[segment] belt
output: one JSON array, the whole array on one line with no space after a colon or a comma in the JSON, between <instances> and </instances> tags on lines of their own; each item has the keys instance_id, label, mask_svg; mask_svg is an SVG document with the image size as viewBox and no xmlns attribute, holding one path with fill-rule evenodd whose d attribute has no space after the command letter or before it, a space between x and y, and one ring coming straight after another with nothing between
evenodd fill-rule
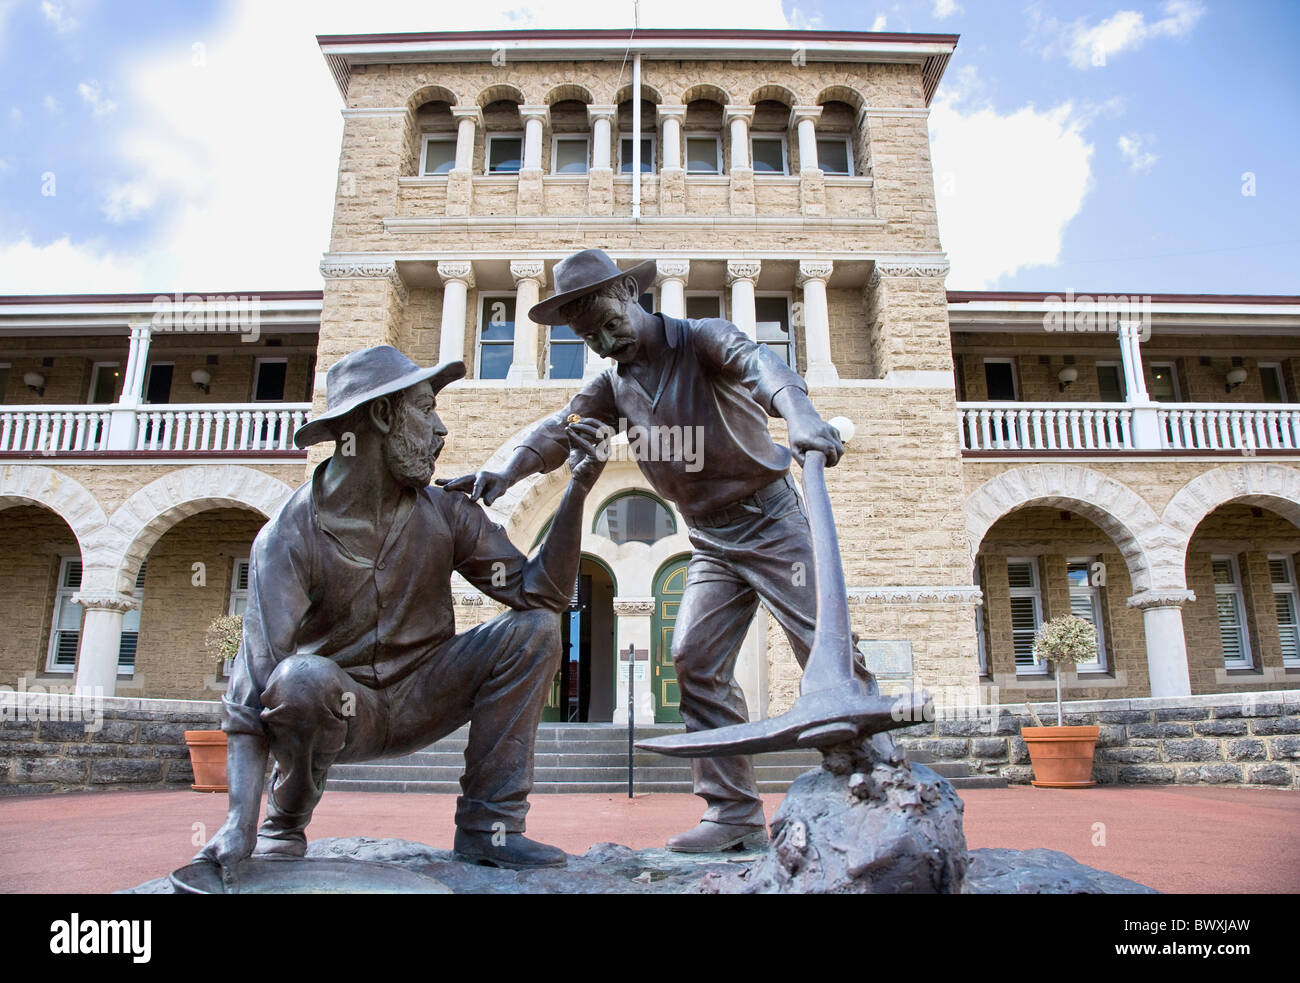
<instances>
[{"instance_id":1,"label":"belt","mask_svg":"<svg viewBox=\"0 0 1300 983\"><path fill-rule=\"evenodd\" d=\"M719 509L704 513L683 516L687 525L693 527L720 527L751 515L760 514L764 511L764 505L788 491L795 489L794 481L788 473L781 478L775 480L752 494Z\"/></svg>"}]
</instances>

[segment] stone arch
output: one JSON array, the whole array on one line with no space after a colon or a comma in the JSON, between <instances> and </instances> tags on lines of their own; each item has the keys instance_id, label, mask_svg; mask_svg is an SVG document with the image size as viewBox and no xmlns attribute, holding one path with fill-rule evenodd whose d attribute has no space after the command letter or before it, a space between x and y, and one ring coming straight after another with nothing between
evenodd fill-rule
<instances>
[{"instance_id":1,"label":"stone arch","mask_svg":"<svg viewBox=\"0 0 1300 983\"><path fill-rule=\"evenodd\" d=\"M791 108L799 102L793 90L783 85L775 83L769 83L758 87L750 95L749 100L750 104L755 105L762 101L769 100L781 103Z\"/></svg>"},{"instance_id":2,"label":"stone arch","mask_svg":"<svg viewBox=\"0 0 1300 983\"><path fill-rule=\"evenodd\" d=\"M108 523L123 548L111 562L91 570L87 563L82 589L115 590L130 594L140 564L161 536L180 520L211 508L242 506L272 518L294 490L278 479L259 470L237 465L204 465L183 468L161 477L135 492L113 514Z\"/></svg>"},{"instance_id":3,"label":"stone arch","mask_svg":"<svg viewBox=\"0 0 1300 983\"><path fill-rule=\"evenodd\" d=\"M663 101L663 97L657 89L642 82L642 99L659 106ZM630 83L618 89L613 100L615 107L626 101L630 101L632 97L632 87Z\"/></svg>"},{"instance_id":4,"label":"stone arch","mask_svg":"<svg viewBox=\"0 0 1300 983\"><path fill-rule=\"evenodd\" d=\"M413 92L406 101L406 108L409 113L413 113L426 103L435 101L446 102L454 106L459 104L459 97L452 90L440 85L425 85Z\"/></svg>"},{"instance_id":5,"label":"stone arch","mask_svg":"<svg viewBox=\"0 0 1300 983\"><path fill-rule=\"evenodd\" d=\"M480 107L485 107L496 101L507 101L522 105L526 102L525 97L521 89L509 83L498 83L484 89L477 95L476 104Z\"/></svg>"},{"instance_id":6,"label":"stone arch","mask_svg":"<svg viewBox=\"0 0 1300 983\"><path fill-rule=\"evenodd\" d=\"M814 101L815 105L823 105L828 102L836 101L845 103L851 106L860 114L866 108L866 101L864 97L859 91L848 86L840 85L833 85L824 89L819 93Z\"/></svg>"},{"instance_id":7,"label":"stone arch","mask_svg":"<svg viewBox=\"0 0 1300 983\"><path fill-rule=\"evenodd\" d=\"M544 104L549 106L561 101L572 100L589 105L594 104L594 98L590 90L583 86L575 83L564 83L555 86L547 93L543 100Z\"/></svg>"},{"instance_id":8,"label":"stone arch","mask_svg":"<svg viewBox=\"0 0 1300 983\"><path fill-rule=\"evenodd\" d=\"M1232 501L1268 508L1300 528L1300 469L1276 463L1259 461L1219 467L1197 476L1176 493L1165 508L1162 518L1170 540L1171 547L1177 550L1180 561L1184 558L1191 539L1200 523L1217 508Z\"/></svg>"},{"instance_id":9,"label":"stone arch","mask_svg":"<svg viewBox=\"0 0 1300 983\"><path fill-rule=\"evenodd\" d=\"M685 105L697 100L710 100L725 106L731 104L731 96L726 90L714 84L706 83L701 83L692 86L683 92L680 102Z\"/></svg>"},{"instance_id":10,"label":"stone arch","mask_svg":"<svg viewBox=\"0 0 1300 983\"><path fill-rule=\"evenodd\" d=\"M1033 504L1068 509L1088 518L1109 536L1126 560L1135 593L1152 588L1182 589L1185 585L1180 556L1172 555L1162 524L1149 504L1126 485L1085 467L1065 464L1043 464L1014 468L986 481L967 497L965 509L972 564L977 557L985 535L998 519L1016 509Z\"/></svg>"},{"instance_id":11,"label":"stone arch","mask_svg":"<svg viewBox=\"0 0 1300 983\"><path fill-rule=\"evenodd\" d=\"M0 510L21 504L31 504L46 508L58 515L70 528L78 544L84 568L97 561L101 562L113 553L107 516L95 497L80 483L68 476L45 466L22 464L0 467Z\"/></svg>"}]
</instances>

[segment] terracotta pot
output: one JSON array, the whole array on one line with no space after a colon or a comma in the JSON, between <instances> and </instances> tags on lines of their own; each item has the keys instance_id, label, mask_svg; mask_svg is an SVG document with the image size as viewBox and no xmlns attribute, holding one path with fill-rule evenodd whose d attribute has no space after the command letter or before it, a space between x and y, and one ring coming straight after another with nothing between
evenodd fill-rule
<instances>
[{"instance_id":1,"label":"terracotta pot","mask_svg":"<svg viewBox=\"0 0 1300 983\"><path fill-rule=\"evenodd\" d=\"M1022 727L1021 734L1026 743L1033 767L1035 778L1031 784L1037 787L1062 788L1086 788L1097 784L1091 779L1094 751L1100 728L1095 726L1062 726Z\"/></svg>"},{"instance_id":2,"label":"terracotta pot","mask_svg":"<svg viewBox=\"0 0 1300 983\"><path fill-rule=\"evenodd\" d=\"M227 792L227 734L221 730L211 731L185 731L185 738L189 751L194 777L193 790L201 792Z\"/></svg>"}]
</instances>

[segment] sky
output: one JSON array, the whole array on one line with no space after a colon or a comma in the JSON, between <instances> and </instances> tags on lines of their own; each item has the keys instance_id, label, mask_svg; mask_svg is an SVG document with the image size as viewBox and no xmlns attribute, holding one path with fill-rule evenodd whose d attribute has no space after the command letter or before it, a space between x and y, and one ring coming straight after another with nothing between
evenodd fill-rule
<instances>
[{"instance_id":1,"label":"sky","mask_svg":"<svg viewBox=\"0 0 1300 983\"><path fill-rule=\"evenodd\" d=\"M961 35L929 117L941 240L951 262L948 289L1300 294L1300 3L1295 0L709 0L640 0L642 27L728 27L951 33ZM327 245L342 125L341 100L315 42L315 34L525 28L632 27L633 0L478 0L473 4L379 0L0 0L0 293L217 292L320 288L317 266Z\"/></svg>"}]
</instances>

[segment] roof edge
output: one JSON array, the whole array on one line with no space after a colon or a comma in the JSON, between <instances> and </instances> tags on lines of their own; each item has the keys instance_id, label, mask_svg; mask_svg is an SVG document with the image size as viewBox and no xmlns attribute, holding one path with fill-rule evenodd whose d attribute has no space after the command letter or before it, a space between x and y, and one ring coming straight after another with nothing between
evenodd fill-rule
<instances>
[{"instance_id":1,"label":"roof edge","mask_svg":"<svg viewBox=\"0 0 1300 983\"><path fill-rule=\"evenodd\" d=\"M270 302L281 301L323 301L323 290L240 291L236 290L216 291L181 291L142 293L56 294L18 295L0 295L0 306L12 306L42 304L150 304L160 297L172 299L179 295L183 298L209 299L218 297L227 298L232 296Z\"/></svg>"},{"instance_id":2,"label":"roof edge","mask_svg":"<svg viewBox=\"0 0 1300 983\"><path fill-rule=\"evenodd\" d=\"M1074 298L1087 297L1095 298L1113 296L1137 297L1155 304L1216 304L1300 305L1300 295L1185 294L1152 294L1111 291L1092 292L1080 290L1053 292L1011 291L947 291L947 303L952 304L987 302L1045 302L1049 300L1062 300L1068 295Z\"/></svg>"}]
</instances>

